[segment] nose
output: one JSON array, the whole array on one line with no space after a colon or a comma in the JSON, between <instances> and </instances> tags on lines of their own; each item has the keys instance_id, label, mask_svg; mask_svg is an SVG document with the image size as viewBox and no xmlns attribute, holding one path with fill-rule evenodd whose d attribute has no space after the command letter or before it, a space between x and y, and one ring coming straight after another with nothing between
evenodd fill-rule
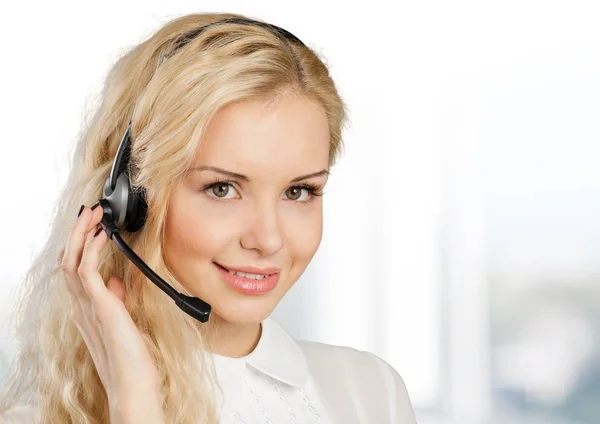
<instances>
[{"instance_id":1,"label":"nose","mask_svg":"<svg viewBox=\"0 0 600 424\"><path fill-rule=\"evenodd\" d=\"M277 203L265 202L256 205L249 216L248 224L240 240L242 247L249 250L256 250L263 256L273 255L283 247L284 241L284 237L281 225L281 218L278 209Z\"/></svg>"}]
</instances>

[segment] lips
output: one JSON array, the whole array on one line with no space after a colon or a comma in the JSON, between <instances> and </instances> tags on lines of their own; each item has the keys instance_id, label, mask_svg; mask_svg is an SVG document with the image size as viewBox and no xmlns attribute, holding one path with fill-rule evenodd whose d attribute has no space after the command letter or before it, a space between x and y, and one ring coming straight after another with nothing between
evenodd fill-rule
<instances>
[{"instance_id":1,"label":"lips","mask_svg":"<svg viewBox=\"0 0 600 424\"><path fill-rule=\"evenodd\" d=\"M279 272L272 273L267 275L263 278L258 280L244 277L230 273L229 270L221 265L214 262L215 266L218 270L225 283L235 290L242 293L254 295L267 293L274 289L278 282L280 274ZM257 272L257 268L244 268L239 272L244 272L260 274L266 271ZM254 270L254 272L244 270L250 270ZM267 271L271 271L273 269L267 269ZM237 271L239 269L231 269Z\"/></svg>"}]
</instances>

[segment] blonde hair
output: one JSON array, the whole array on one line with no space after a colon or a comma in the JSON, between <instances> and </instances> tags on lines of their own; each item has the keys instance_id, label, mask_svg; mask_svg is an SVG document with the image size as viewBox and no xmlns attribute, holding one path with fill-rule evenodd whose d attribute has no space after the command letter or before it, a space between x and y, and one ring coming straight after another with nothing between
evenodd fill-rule
<instances>
[{"instance_id":1,"label":"blonde hair","mask_svg":"<svg viewBox=\"0 0 600 424\"><path fill-rule=\"evenodd\" d=\"M58 259L81 204L91 205L99 199L119 143L130 120L133 124L130 169L133 188L146 188L148 214L144 229L136 233L122 233L123 238L159 275L181 292L190 295L168 270L163 259L163 225L172 189L181 179L190 165L204 130L211 118L220 108L233 101L256 100L271 101L289 91L318 101L328 117L330 134L330 166L334 163L342 147L341 134L347 118L347 111L324 62L315 51L299 43L290 42L261 26L224 23L207 27L204 32L176 51L174 47L184 36L208 24L228 18L248 18L240 14L210 13L187 15L173 19L119 58L109 72L95 112L83 125L76 146L68 180L57 201L48 240L34 259L21 286L13 318L14 333L19 349L15 370L0 397L0 414L18 403L34 403L44 423L108 423L109 417L107 397L85 343L71 320L65 279ZM167 422L187 423L218 423L214 391L219 389L212 362L208 359L204 333L211 330L210 322L201 325L177 308L172 300L146 279L112 243L108 242L101 253L99 271L106 281L112 275L122 276L127 290L126 306L143 337L157 365L162 381L163 405Z\"/></svg>"}]
</instances>

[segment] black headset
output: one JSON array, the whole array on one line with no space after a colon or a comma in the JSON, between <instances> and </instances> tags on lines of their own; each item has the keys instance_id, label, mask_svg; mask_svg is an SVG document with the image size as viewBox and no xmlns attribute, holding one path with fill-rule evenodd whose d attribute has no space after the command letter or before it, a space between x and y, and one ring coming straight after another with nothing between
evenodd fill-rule
<instances>
[{"instance_id":1,"label":"black headset","mask_svg":"<svg viewBox=\"0 0 600 424\"><path fill-rule=\"evenodd\" d=\"M191 316L203 323L208 321L211 311L211 306L199 298L187 296L177 291L153 271L123 240L120 235L120 231L135 232L141 229L146 221L147 207L145 189L134 190L130 187L128 169L131 147L131 129L132 125L131 120L120 143L108 177L104 185L103 198L96 202L103 208L103 215L100 225L109 237L135 266L143 272L149 279L174 300L178 307ZM275 25L250 19L238 18L230 18L208 24L178 38L175 43L175 48L170 55L183 47L200 34L208 27L221 24L231 23L260 26L272 30L276 34L288 41L305 45L302 41L288 31Z\"/></svg>"}]
</instances>

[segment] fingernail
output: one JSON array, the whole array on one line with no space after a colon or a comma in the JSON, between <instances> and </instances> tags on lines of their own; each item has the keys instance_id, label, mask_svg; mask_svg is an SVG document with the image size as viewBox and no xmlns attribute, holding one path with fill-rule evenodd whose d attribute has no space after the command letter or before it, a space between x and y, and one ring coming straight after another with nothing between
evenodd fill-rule
<instances>
[{"instance_id":1,"label":"fingernail","mask_svg":"<svg viewBox=\"0 0 600 424\"><path fill-rule=\"evenodd\" d=\"M98 234L100 234L101 231L103 231L102 227L98 229L94 235L95 238Z\"/></svg>"},{"instance_id":2,"label":"fingernail","mask_svg":"<svg viewBox=\"0 0 600 424\"><path fill-rule=\"evenodd\" d=\"M84 208L84 205L81 205L80 209L77 216L78 217L80 216Z\"/></svg>"}]
</instances>

